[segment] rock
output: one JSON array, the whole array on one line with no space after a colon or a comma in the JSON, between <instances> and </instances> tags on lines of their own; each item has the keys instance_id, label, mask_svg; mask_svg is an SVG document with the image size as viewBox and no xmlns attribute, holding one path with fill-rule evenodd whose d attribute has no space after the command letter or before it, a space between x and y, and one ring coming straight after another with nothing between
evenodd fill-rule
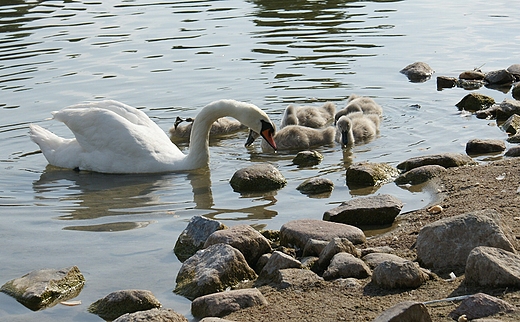
<instances>
[{"instance_id":1,"label":"rock","mask_svg":"<svg viewBox=\"0 0 520 322\"><path fill-rule=\"evenodd\" d=\"M500 127L506 132L513 135L517 133L519 131L520 127L520 115L514 114L505 121Z\"/></svg>"},{"instance_id":2,"label":"rock","mask_svg":"<svg viewBox=\"0 0 520 322\"><path fill-rule=\"evenodd\" d=\"M122 315L112 322L141 322L145 321L150 322L188 322L188 320L182 315L178 313L171 309L161 308L154 308L149 310L143 311L139 311L132 313L127 313Z\"/></svg>"},{"instance_id":3,"label":"rock","mask_svg":"<svg viewBox=\"0 0 520 322\"><path fill-rule=\"evenodd\" d=\"M520 80L520 64L514 64L510 66L506 69L506 70L515 77L517 81Z\"/></svg>"},{"instance_id":4,"label":"rock","mask_svg":"<svg viewBox=\"0 0 520 322\"><path fill-rule=\"evenodd\" d=\"M139 311L144 311L161 307L161 304L151 292L146 290L122 290L113 292L91 304L88 308L89 312L97 315L103 319L108 320L113 320L126 313L131 313Z\"/></svg>"},{"instance_id":5,"label":"rock","mask_svg":"<svg viewBox=\"0 0 520 322\"><path fill-rule=\"evenodd\" d=\"M433 178L437 177L446 172L446 168L442 166L438 165L425 165L410 170L401 174L396 178L394 182L399 185L409 184L414 185L420 184L428 181Z\"/></svg>"},{"instance_id":6,"label":"rock","mask_svg":"<svg viewBox=\"0 0 520 322\"><path fill-rule=\"evenodd\" d=\"M305 269L311 270L314 272L319 272L318 264L319 258L320 257L314 256L307 256L300 258L300 259L302 266L302 268Z\"/></svg>"},{"instance_id":7,"label":"rock","mask_svg":"<svg viewBox=\"0 0 520 322\"><path fill-rule=\"evenodd\" d=\"M312 238L308 240L303 249L303 253L302 255L303 257L310 256L318 256L321 252L329 243L329 241L312 239Z\"/></svg>"},{"instance_id":8,"label":"rock","mask_svg":"<svg viewBox=\"0 0 520 322\"><path fill-rule=\"evenodd\" d=\"M249 192L268 191L280 189L286 185L287 181L280 172L280 171L270 164L257 164L255 165L241 169L235 172L230 181L230 183L233 189L238 192Z\"/></svg>"},{"instance_id":9,"label":"rock","mask_svg":"<svg viewBox=\"0 0 520 322\"><path fill-rule=\"evenodd\" d=\"M366 197L360 197L344 202L339 206L326 211L323 216L323 220L337 222L352 225L357 227L371 225L387 225L392 223L403 207L403 203L397 198L391 195L385 194Z\"/></svg>"},{"instance_id":10,"label":"rock","mask_svg":"<svg viewBox=\"0 0 520 322\"><path fill-rule=\"evenodd\" d=\"M235 248L229 245L221 243L209 246L209 247L198 251L191 257L184 262L179 271L176 280L177 285L174 292L185 297L192 300L200 296L222 291L229 287L233 286L244 280L252 280L257 277L255 272L250 268L241 252Z\"/></svg>"},{"instance_id":11,"label":"rock","mask_svg":"<svg viewBox=\"0 0 520 322\"><path fill-rule=\"evenodd\" d=\"M508 313L516 311L516 308L507 302L492 296L482 293L477 293L463 300L458 307L449 314L452 319L457 320L461 315L465 315L468 320L472 320L489 316L501 313Z\"/></svg>"},{"instance_id":12,"label":"rock","mask_svg":"<svg viewBox=\"0 0 520 322\"><path fill-rule=\"evenodd\" d=\"M398 175L399 171L393 167L384 163L380 163L362 162L350 165L347 169L346 173L346 177L347 185L351 188L373 186L383 184L392 180L392 178Z\"/></svg>"},{"instance_id":13,"label":"rock","mask_svg":"<svg viewBox=\"0 0 520 322\"><path fill-rule=\"evenodd\" d=\"M437 90L441 90L444 88L452 88L456 86L457 86L458 83L456 78L453 77L439 76L437 78Z\"/></svg>"},{"instance_id":14,"label":"rock","mask_svg":"<svg viewBox=\"0 0 520 322\"><path fill-rule=\"evenodd\" d=\"M61 270L51 269L46 269L33 271L19 278L14 279L7 282L0 288L0 292L2 292L9 295L28 308L34 311L53 306L60 302L76 297L81 291L84 285L85 281L84 277L77 266L72 266Z\"/></svg>"},{"instance_id":15,"label":"rock","mask_svg":"<svg viewBox=\"0 0 520 322\"><path fill-rule=\"evenodd\" d=\"M320 269L324 270L329 265L332 258L337 254L341 252L349 253L354 256L359 257L360 255L360 251L346 238L338 238L338 237L331 240L327 246L323 249L319 255L318 265Z\"/></svg>"},{"instance_id":16,"label":"rock","mask_svg":"<svg viewBox=\"0 0 520 322\"><path fill-rule=\"evenodd\" d=\"M216 317L207 317L202 319L198 322L235 322L235 321L224 319Z\"/></svg>"},{"instance_id":17,"label":"rock","mask_svg":"<svg viewBox=\"0 0 520 322\"><path fill-rule=\"evenodd\" d=\"M476 162L470 157L466 155L457 153L445 153L443 154L437 154L411 158L398 164L396 168L405 172L418 167L428 165L439 165L445 168L456 167L466 165L476 164Z\"/></svg>"},{"instance_id":18,"label":"rock","mask_svg":"<svg viewBox=\"0 0 520 322\"><path fill-rule=\"evenodd\" d=\"M508 157L519 157L520 155L520 146L514 146L509 149L508 149L504 155Z\"/></svg>"},{"instance_id":19,"label":"rock","mask_svg":"<svg viewBox=\"0 0 520 322\"><path fill-rule=\"evenodd\" d=\"M174 247L174 252L179 260L182 262L193 255L199 250L203 248L207 238L215 231L224 229L227 227L218 221L199 216L192 217L187 226L181 233L178 238Z\"/></svg>"},{"instance_id":20,"label":"rock","mask_svg":"<svg viewBox=\"0 0 520 322\"><path fill-rule=\"evenodd\" d=\"M458 82L458 87L460 87L466 90L477 90L486 84L484 80L475 80L459 79Z\"/></svg>"},{"instance_id":21,"label":"rock","mask_svg":"<svg viewBox=\"0 0 520 322\"><path fill-rule=\"evenodd\" d=\"M315 194L326 193L331 192L334 188L334 183L330 179L322 178L310 178L301 183L296 189L305 194Z\"/></svg>"},{"instance_id":22,"label":"rock","mask_svg":"<svg viewBox=\"0 0 520 322\"><path fill-rule=\"evenodd\" d=\"M432 68L427 64L423 62L415 62L403 68L400 72L405 75L406 75L411 82L424 82L430 79L434 72Z\"/></svg>"},{"instance_id":23,"label":"rock","mask_svg":"<svg viewBox=\"0 0 520 322\"><path fill-rule=\"evenodd\" d=\"M362 260L372 269L373 269L383 262L386 261L403 262L407 260L396 255L387 253L371 253L362 257Z\"/></svg>"},{"instance_id":24,"label":"rock","mask_svg":"<svg viewBox=\"0 0 520 322\"><path fill-rule=\"evenodd\" d=\"M279 251L274 251L266 264L263 268L259 275L256 285L258 286L268 284L272 281L277 274L279 270L289 268L301 268L301 262L294 258L290 256Z\"/></svg>"},{"instance_id":25,"label":"rock","mask_svg":"<svg viewBox=\"0 0 520 322\"><path fill-rule=\"evenodd\" d=\"M416 288L426 282L429 278L428 274L424 273L416 264L408 260L402 261L385 261L379 264L372 272L372 281L377 285L386 289L405 288Z\"/></svg>"},{"instance_id":26,"label":"rock","mask_svg":"<svg viewBox=\"0 0 520 322\"><path fill-rule=\"evenodd\" d=\"M485 74L479 70L468 70L470 71L465 71L460 74L459 75L459 79L472 80L484 80L485 76Z\"/></svg>"},{"instance_id":27,"label":"rock","mask_svg":"<svg viewBox=\"0 0 520 322\"><path fill-rule=\"evenodd\" d=\"M469 284L488 287L520 287L520 256L508 251L502 249L491 247L480 246L473 249L470 253L467 259L465 274L465 282Z\"/></svg>"},{"instance_id":28,"label":"rock","mask_svg":"<svg viewBox=\"0 0 520 322\"><path fill-rule=\"evenodd\" d=\"M459 110L464 110L473 112L487 108L493 105L495 102L493 98L489 96L477 93L469 93L463 99L454 105L457 106Z\"/></svg>"},{"instance_id":29,"label":"rock","mask_svg":"<svg viewBox=\"0 0 520 322\"><path fill-rule=\"evenodd\" d=\"M502 121L506 120L510 117L515 114L519 114L520 116L520 101L517 100L505 99L498 105L498 107L496 110L496 117L497 121Z\"/></svg>"},{"instance_id":30,"label":"rock","mask_svg":"<svg viewBox=\"0 0 520 322\"><path fill-rule=\"evenodd\" d=\"M371 276L371 270L361 259L357 258L351 254L345 252L341 252L334 255L323 275L324 280L330 280L340 278L353 278L362 279Z\"/></svg>"},{"instance_id":31,"label":"rock","mask_svg":"<svg viewBox=\"0 0 520 322\"><path fill-rule=\"evenodd\" d=\"M307 269L288 268L286 269L282 269L277 272L276 277L271 281L270 285L278 289L295 288L304 288L314 287L323 283L323 278L322 278L312 271Z\"/></svg>"},{"instance_id":32,"label":"rock","mask_svg":"<svg viewBox=\"0 0 520 322\"><path fill-rule=\"evenodd\" d=\"M505 69L500 69L502 70L489 71L491 72L486 73L484 80L489 84L510 84L514 82L515 81L515 77Z\"/></svg>"},{"instance_id":33,"label":"rock","mask_svg":"<svg viewBox=\"0 0 520 322\"><path fill-rule=\"evenodd\" d=\"M386 253L384 254L393 253L394 251L394 249L389 246L378 246L374 247L370 247L362 249L361 250L361 257L364 257L369 254L374 253Z\"/></svg>"},{"instance_id":34,"label":"rock","mask_svg":"<svg viewBox=\"0 0 520 322\"><path fill-rule=\"evenodd\" d=\"M487 119L496 118L496 115L499 108L499 105L495 104L491 106L490 107L483 110L476 111L475 114L476 118L481 119Z\"/></svg>"},{"instance_id":35,"label":"rock","mask_svg":"<svg viewBox=\"0 0 520 322\"><path fill-rule=\"evenodd\" d=\"M469 155L482 154L500 152L504 151L506 148L505 144L502 140L490 139L473 139L468 141L466 145L466 153Z\"/></svg>"},{"instance_id":36,"label":"rock","mask_svg":"<svg viewBox=\"0 0 520 322\"><path fill-rule=\"evenodd\" d=\"M280 230L280 243L287 246L292 245L299 248L303 248L309 239L315 239L329 241L336 237L346 238L354 244L358 244L366 242L366 238L362 230L356 227L348 225L337 223L313 219L302 219L290 221L283 225Z\"/></svg>"},{"instance_id":37,"label":"rock","mask_svg":"<svg viewBox=\"0 0 520 322\"><path fill-rule=\"evenodd\" d=\"M232 246L240 251L244 256L246 260L251 267L255 266L258 259L264 254L272 251L269 240L256 230L248 225L238 225L228 229L216 231L208 237L204 245L204 249L214 244L223 243Z\"/></svg>"},{"instance_id":38,"label":"rock","mask_svg":"<svg viewBox=\"0 0 520 322\"><path fill-rule=\"evenodd\" d=\"M470 252L474 247L481 246L488 246L502 248L509 251L514 251L513 247L500 225L492 218L498 218L499 214L496 211L488 209L442 219L425 226L420 230L416 241L417 259L425 267L445 272L456 271L462 271L465 267L467 258Z\"/></svg>"},{"instance_id":39,"label":"rock","mask_svg":"<svg viewBox=\"0 0 520 322\"><path fill-rule=\"evenodd\" d=\"M517 100L520 100L520 82L514 85L512 89L512 97Z\"/></svg>"},{"instance_id":40,"label":"rock","mask_svg":"<svg viewBox=\"0 0 520 322\"><path fill-rule=\"evenodd\" d=\"M272 254L271 253L267 253L260 256L255 266L255 271L256 273L260 273L264 266L266 265L270 258Z\"/></svg>"},{"instance_id":41,"label":"rock","mask_svg":"<svg viewBox=\"0 0 520 322\"><path fill-rule=\"evenodd\" d=\"M206 295L196 298L191 305L191 311L193 316L199 318L207 317L211 316L216 317L221 317L241 309L262 305L267 305L268 302L259 290L255 288L248 289L241 289Z\"/></svg>"},{"instance_id":42,"label":"rock","mask_svg":"<svg viewBox=\"0 0 520 322\"><path fill-rule=\"evenodd\" d=\"M301 151L297 153L297 155L293 158L292 162L297 165L301 167L308 167L316 165L320 163L323 159L323 155L320 153L316 151Z\"/></svg>"},{"instance_id":43,"label":"rock","mask_svg":"<svg viewBox=\"0 0 520 322\"><path fill-rule=\"evenodd\" d=\"M403 321L426 322L431 322L432 320L429 314L428 310L425 305L419 302L408 301L402 302L386 310L372 322L398 322Z\"/></svg>"}]
</instances>

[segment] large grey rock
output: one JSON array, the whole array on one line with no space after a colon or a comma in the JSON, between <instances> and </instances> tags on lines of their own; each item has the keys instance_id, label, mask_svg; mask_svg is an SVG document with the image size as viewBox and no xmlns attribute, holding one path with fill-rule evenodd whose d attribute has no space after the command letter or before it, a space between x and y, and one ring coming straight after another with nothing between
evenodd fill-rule
<instances>
[{"instance_id":1,"label":"large grey rock","mask_svg":"<svg viewBox=\"0 0 520 322\"><path fill-rule=\"evenodd\" d=\"M348 253L341 252L334 255L329 265L323 274L323 278L326 280L330 280L340 278L353 278L362 279L370 276L371 272L370 268L360 259Z\"/></svg>"},{"instance_id":2,"label":"large grey rock","mask_svg":"<svg viewBox=\"0 0 520 322\"><path fill-rule=\"evenodd\" d=\"M239 250L244 256L251 267L255 266L258 259L264 254L272 251L269 240L260 233L249 225L237 225L228 229L216 231L208 237L204 245L204 249L215 244L222 243L230 245Z\"/></svg>"},{"instance_id":3,"label":"large grey rock","mask_svg":"<svg viewBox=\"0 0 520 322\"><path fill-rule=\"evenodd\" d=\"M405 172L418 167L428 165L439 165L445 168L456 167L465 165L476 164L476 162L470 157L466 155L457 153L445 153L441 154L438 154L416 157L411 158L402 162L397 165L397 169L399 169Z\"/></svg>"},{"instance_id":4,"label":"large grey rock","mask_svg":"<svg viewBox=\"0 0 520 322\"><path fill-rule=\"evenodd\" d=\"M0 288L0 291L11 296L28 308L34 311L53 306L60 302L76 297L81 291L84 285L85 281L84 277L77 266L70 267L58 270L54 269L46 269L33 271L19 278L8 281Z\"/></svg>"},{"instance_id":5,"label":"large grey rock","mask_svg":"<svg viewBox=\"0 0 520 322\"><path fill-rule=\"evenodd\" d=\"M230 180L230 183L233 189L238 192L260 192L280 189L286 185L287 181L280 172L280 171L270 164L256 164L236 171Z\"/></svg>"},{"instance_id":6,"label":"large grey rock","mask_svg":"<svg viewBox=\"0 0 520 322\"><path fill-rule=\"evenodd\" d=\"M362 257L362 260L372 269L373 269L383 262L386 261L403 262L407 260L396 255L388 253L370 253Z\"/></svg>"},{"instance_id":7,"label":"large grey rock","mask_svg":"<svg viewBox=\"0 0 520 322\"><path fill-rule=\"evenodd\" d=\"M520 131L520 115L514 114L505 121L500 127L503 130L509 134L514 135L518 132Z\"/></svg>"},{"instance_id":8,"label":"large grey rock","mask_svg":"<svg viewBox=\"0 0 520 322\"><path fill-rule=\"evenodd\" d=\"M384 194L373 196L356 198L342 203L340 206L331 209L325 212L323 216L323 220L337 222L355 226L380 225L384 225L393 223L394 219L400 212L404 204L397 198L391 195Z\"/></svg>"},{"instance_id":9,"label":"large grey rock","mask_svg":"<svg viewBox=\"0 0 520 322\"><path fill-rule=\"evenodd\" d=\"M395 168L385 163L361 162L350 165L347 169L346 174L346 182L350 189L355 188L373 186L380 185L389 182L400 173L396 168Z\"/></svg>"},{"instance_id":10,"label":"large grey rock","mask_svg":"<svg viewBox=\"0 0 520 322\"><path fill-rule=\"evenodd\" d=\"M496 117L497 121L502 121L506 120L510 117L515 114L520 114L520 102L519 100L511 99L504 99L499 105L497 109L496 110Z\"/></svg>"},{"instance_id":11,"label":"large grey rock","mask_svg":"<svg viewBox=\"0 0 520 322\"><path fill-rule=\"evenodd\" d=\"M262 305L266 305L268 302L259 290L255 288L251 288L249 289L240 289L207 295L196 298L191 305L191 311L194 317L200 318L213 316L214 317L221 317L241 309Z\"/></svg>"},{"instance_id":12,"label":"large grey rock","mask_svg":"<svg viewBox=\"0 0 520 322\"><path fill-rule=\"evenodd\" d=\"M318 264L321 269L325 269L329 264L333 257L337 254L341 252L352 254L353 256L360 257L360 251L346 238L342 238L336 237L330 241L328 245L320 252L319 257Z\"/></svg>"},{"instance_id":13,"label":"large grey rock","mask_svg":"<svg viewBox=\"0 0 520 322\"><path fill-rule=\"evenodd\" d=\"M366 242L366 238L362 230L354 226L331 222L313 219L301 219L288 222L281 227L280 232L280 243L287 246L292 245L302 249L309 239L313 239L330 241L336 237L342 238L346 238L354 244L358 244Z\"/></svg>"},{"instance_id":14,"label":"large grey rock","mask_svg":"<svg viewBox=\"0 0 520 322\"><path fill-rule=\"evenodd\" d=\"M489 287L520 287L520 256L502 249L491 247L480 246L473 249L469 254L466 265L465 274L465 279L466 283Z\"/></svg>"},{"instance_id":15,"label":"large grey rock","mask_svg":"<svg viewBox=\"0 0 520 322\"><path fill-rule=\"evenodd\" d=\"M415 62L408 65L401 70L400 69L400 73L406 75L411 82L424 82L430 79L434 72L434 71L427 63L421 62Z\"/></svg>"},{"instance_id":16,"label":"large grey rock","mask_svg":"<svg viewBox=\"0 0 520 322\"><path fill-rule=\"evenodd\" d=\"M318 194L330 192L334 189L334 184L330 179L324 178L310 178L301 183L296 189L305 194Z\"/></svg>"},{"instance_id":17,"label":"large grey rock","mask_svg":"<svg viewBox=\"0 0 520 322\"><path fill-rule=\"evenodd\" d=\"M499 218L499 214L493 210L484 210L442 219L427 225L422 228L417 237L416 245L418 261L422 263L425 267L440 271L462 271L465 267L467 258L471 250L478 246L488 246L501 248L510 251L514 252L514 248L504 232L499 225L493 218Z\"/></svg>"},{"instance_id":18,"label":"large grey rock","mask_svg":"<svg viewBox=\"0 0 520 322\"><path fill-rule=\"evenodd\" d=\"M466 144L466 153L470 155L473 154L480 154L500 152L504 151L506 148L504 141L496 139L470 139Z\"/></svg>"},{"instance_id":19,"label":"large grey rock","mask_svg":"<svg viewBox=\"0 0 520 322\"><path fill-rule=\"evenodd\" d=\"M270 282L271 286L278 289L295 288L305 288L312 287L323 284L323 278L319 276L311 270L306 269L290 268L278 270L276 277Z\"/></svg>"},{"instance_id":20,"label":"large grey rock","mask_svg":"<svg viewBox=\"0 0 520 322\"><path fill-rule=\"evenodd\" d=\"M263 268L260 273L257 281L257 285L261 285L268 284L277 276L279 270L289 268L301 268L301 262L294 258L286 254L279 251L274 251L266 264Z\"/></svg>"},{"instance_id":21,"label":"large grey rock","mask_svg":"<svg viewBox=\"0 0 520 322\"><path fill-rule=\"evenodd\" d=\"M438 165L425 165L410 170L401 174L395 179L395 183L400 185L407 184L415 185L420 184L426 182L431 179L437 177L446 172L446 168L442 166Z\"/></svg>"},{"instance_id":22,"label":"large grey rock","mask_svg":"<svg viewBox=\"0 0 520 322\"><path fill-rule=\"evenodd\" d=\"M112 322L175 322L188 322L188 320L182 315L169 308L154 308L149 310L143 311L139 311L132 313L127 313L122 315Z\"/></svg>"},{"instance_id":23,"label":"large grey rock","mask_svg":"<svg viewBox=\"0 0 520 322\"><path fill-rule=\"evenodd\" d=\"M192 300L197 297L225 290L227 287L231 287L244 280L254 280L257 276L253 269L250 268L242 253L232 246L225 244L215 244L199 251L184 262L179 271L176 280L177 285L174 292L184 296Z\"/></svg>"},{"instance_id":24,"label":"large grey rock","mask_svg":"<svg viewBox=\"0 0 520 322\"><path fill-rule=\"evenodd\" d=\"M375 284L387 289L404 288L416 288L420 286L429 279L429 275L424 272L418 265L410 261L384 261L375 268L372 273L372 280Z\"/></svg>"},{"instance_id":25,"label":"large grey rock","mask_svg":"<svg viewBox=\"0 0 520 322\"><path fill-rule=\"evenodd\" d=\"M482 293L477 293L463 300L458 307L449 314L452 319L457 320L460 316L465 315L468 320L472 320L482 318L500 313L508 313L516 311L515 307L507 302L492 296Z\"/></svg>"},{"instance_id":26,"label":"large grey rock","mask_svg":"<svg viewBox=\"0 0 520 322\"><path fill-rule=\"evenodd\" d=\"M429 314L428 310L425 305L419 302L408 301L402 302L386 310L372 322L399 322L403 321L424 322L431 322L432 320Z\"/></svg>"},{"instance_id":27,"label":"large grey rock","mask_svg":"<svg viewBox=\"0 0 520 322\"><path fill-rule=\"evenodd\" d=\"M215 220L206 218L201 216L193 216L187 226L181 233L178 238L174 247L174 252L179 260L182 262L193 255L197 251L203 248L207 238L215 231L225 229L225 225Z\"/></svg>"},{"instance_id":28,"label":"large grey rock","mask_svg":"<svg viewBox=\"0 0 520 322\"><path fill-rule=\"evenodd\" d=\"M108 320L113 320L124 314L148 310L161 307L161 303L157 299L152 292L145 290L122 290L113 292L91 304L88 308L89 312L97 315L103 319Z\"/></svg>"},{"instance_id":29,"label":"large grey rock","mask_svg":"<svg viewBox=\"0 0 520 322\"><path fill-rule=\"evenodd\" d=\"M487 73L486 74L484 79L487 83L492 84L510 84L514 82L515 78L509 71L505 69L500 70L491 71Z\"/></svg>"}]
</instances>

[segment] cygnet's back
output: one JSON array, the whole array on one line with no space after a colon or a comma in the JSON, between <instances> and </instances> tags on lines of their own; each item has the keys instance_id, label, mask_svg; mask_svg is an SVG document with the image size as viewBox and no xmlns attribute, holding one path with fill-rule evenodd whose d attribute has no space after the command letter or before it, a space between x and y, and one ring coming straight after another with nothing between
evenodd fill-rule
<instances>
[{"instance_id":1,"label":"cygnet's back","mask_svg":"<svg viewBox=\"0 0 520 322\"><path fill-rule=\"evenodd\" d=\"M322 128L331 124L336 111L335 103L327 102L322 107L306 106L299 106L289 105L285 111L281 123L281 129L289 125L297 125L315 128Z\"/></svg>"},{"instance_id":2,"label":"cygnet's back","mask_svg":"<svg viewBox=\"0 0 520 322\"><path fill-rule=\"evenodd\" d=\"M350 114L341 116L337 121L336 126L336 141L344 146L350 147L351 146L367 143L373 140L377 135L379 131L379 126L380 120L378 115L372 114L364 114L360 112Z\"/></svg>"},{"instance_id":3,"label":"cygnet's back","mask_svg":"<svg viewBox=\"0 0 520 322\"><path fill-rule=\"evenodd\" d=\"M314 147L318 147L327 145L331 145L334 141L335 135L335 128L331 126L322 129L318 129L296 125L289 125L276 132L274 139L278 150L302 150ZM262 150L265 152L274 151L268 144L264 144L264 140L262 140Z\"/></svg>"},{"instance_id":4,"label":"cygnet's back","mask_svg":"<svg viewBox=\"0 0 520 322\"><path fill-rule=\"evenodd\" d=\"M210 131L210 137L216 137L235 133L248 128L237 120L229 118L220 118L212 124ZM194 119L190 118L185 120L178 118L175 126L169 129L170 139L173 141L184 139L185 140L190 138L191 130ZM186 124L179 124L183 121L189 122Z\"/></svg>"},{"instance_id":5,"label":"cygnet's back","mask_svg":"<svg viewBox=\"0 0 520 322\"><path fill-rule=\"evenodd\" d=\"M353 113L360 112L367 114L375 114L380 116L383 114L383 110L381 106L375 102L372 98L368 97L360 96L353 94L348 98L346 107L338 111L335 116L336 122L341 116Z\"/></svg>"}]
</instances>

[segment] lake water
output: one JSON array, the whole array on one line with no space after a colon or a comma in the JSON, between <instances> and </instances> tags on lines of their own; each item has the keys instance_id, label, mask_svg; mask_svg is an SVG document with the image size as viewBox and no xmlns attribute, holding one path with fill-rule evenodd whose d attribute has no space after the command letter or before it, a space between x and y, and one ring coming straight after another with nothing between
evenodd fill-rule
<instances>
[{"instance_id":1,"label":"lake water","mask_svg":"<svg viewBox=\"0 0 520 322\"><path fill-rule=\"evenodd\" d=\"M405 190L391 183L374 190L350 190L345 183L345 169L350 163L364 161L397 163L411 157L442 152L463 152L469 138L506 139L506 134L491 121L460 113L454 105L468 92L461 89L436 90L435 76L457 76L460 72L482 66L483 71L502 69L519 62L518 8L509 1L273 1L14 1L0 6L0 285L36 269L78 266L88 281L78 298L83 304L75 307L57 306L37 312L30 311L10 297L0 292L0 321L100 321L98 317L87 312L87 305L111 292L123 289L148 289L164 304L191 319L189 301L172 293L180 263L172 252L176 239L192 216L201 215L219 220L227 225L250 224L258 228L279 229L284 222L300 218L321 219L324 212L351 198L368 194L391 193L405 202L404 212L428 205L432 197L426 192ZM344 107L347 97L354 93L373 97L385 109L379 139L345 152L338 146L317 149L326 157L319 166L302 170L291 164L293 153L262 154L258 143L249 149L244 148L246 132L212 143L209 168L189 173L153 175L104 175L51 168L28 136L28 123L37 123L64 137L72 135L62 123L49 120L52 111L87 100L114 99L140 108L167 132L177 116L195 116L204 105L216 99L229 98L252 102L266 111L277 125L288 103L320 105L327 100ZM257 162L271 162L288 178L287 187L272 193L244 196L233 191L228 182L235 171ZM317 176L332 179L336 188L329 197L313 198L300 193L295 189L304 179ZM412 83L398 71L414 61L426 61L437 73L426 83ZM484 88L477 91L493 97L498 102L512 94ZM497 156L479 156L480 162L501 157Z\"/></svg>"}]
</instances>

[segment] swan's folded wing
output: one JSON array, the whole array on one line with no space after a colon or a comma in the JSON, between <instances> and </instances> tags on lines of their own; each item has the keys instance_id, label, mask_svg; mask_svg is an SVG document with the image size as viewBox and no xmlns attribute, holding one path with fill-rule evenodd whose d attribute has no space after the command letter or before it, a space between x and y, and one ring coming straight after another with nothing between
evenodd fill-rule
<instances>
[{"instance_id":1,"label":"swan's folded wing","mask_svg":"<svg viewBox=\"0 0 520 322\"><path fill-rule=\"evenodd\" d=\"M114 154L138 157L147 157L162 153L183 155L181 151L172 143L164 131L142 112L118 102L119 104L106 104L102 105L90 103L71 106L54 113L54 118L66 124L74 134L78 142L85 151L106 151Z\"/></svg>"}]
</instances>

